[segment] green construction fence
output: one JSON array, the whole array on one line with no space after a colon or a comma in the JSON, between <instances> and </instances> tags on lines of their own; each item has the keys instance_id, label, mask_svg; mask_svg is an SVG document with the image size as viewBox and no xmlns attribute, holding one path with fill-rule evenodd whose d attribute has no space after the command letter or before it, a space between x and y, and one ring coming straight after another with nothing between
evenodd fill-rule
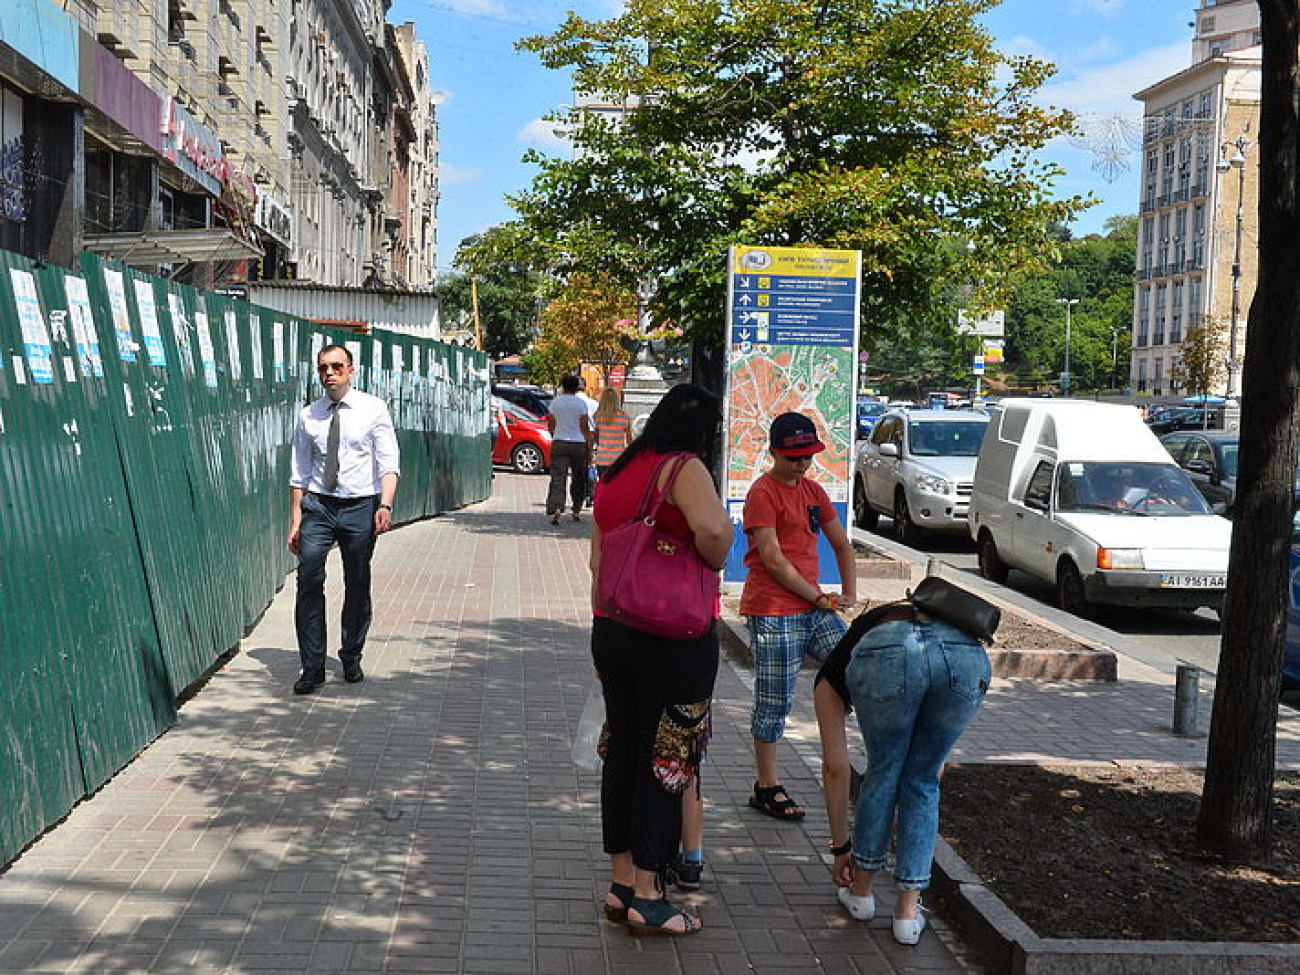
<instances>
[{"instance_id":1,"label":"green construction fence","mask_svg":"<svg viewBox=\"0 0 1300 975\"><path fill-rule=\"evenodd\" d=\"M396 333L341 331L83 256L79 270L58 269L0 251L0 673L0 864L8 863L32 840L120 769L175 720L178 696L242 638L283 583L293 561L286 548L291 435L298 410L316 396L314 355L324 343L341 343L353 351L357 386L389 402L403 455L395 520L412 522L489 496L489 363L481 352Z\"/></svg>"}]
</instances>

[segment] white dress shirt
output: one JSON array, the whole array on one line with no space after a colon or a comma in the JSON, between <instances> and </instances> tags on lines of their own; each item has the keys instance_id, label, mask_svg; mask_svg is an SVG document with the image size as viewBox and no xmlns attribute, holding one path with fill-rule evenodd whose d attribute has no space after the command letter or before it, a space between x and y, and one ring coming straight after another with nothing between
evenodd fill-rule
<instances>
[{"instance_id":1,"label":"white dress shirt","mask_svg":"<svg viewBox=\"0 0 1300 975\"><path fill-rule=\"evenodd\" d=\"M311 492L351 498L379 495L382 489L381 478L386 473L400 474L399 448L389 410L382 399L350 388L339 404L340 433L338 482L334 490L326 493L322 485L330 424L332 419L331 399L326 395L300 411L293 439L291 485Z\"/></svg>"}]
</instances>

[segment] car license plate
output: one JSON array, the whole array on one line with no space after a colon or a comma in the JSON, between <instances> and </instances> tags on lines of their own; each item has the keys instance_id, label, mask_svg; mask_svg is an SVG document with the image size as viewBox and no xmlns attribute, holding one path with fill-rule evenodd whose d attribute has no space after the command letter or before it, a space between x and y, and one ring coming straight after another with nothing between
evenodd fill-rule
<instances>
[{"instance_id":1,"label":"car license plate","mask_svg":"<svg viewBox=\"0 0 1300 975\"><path fill-rule=\"evenodd\" d=\"M1207 589L1222 588L1226 587L1226 574L1220 573L1162 573L1160 585L1164 588Z\"/></svg>"}]
</instances>

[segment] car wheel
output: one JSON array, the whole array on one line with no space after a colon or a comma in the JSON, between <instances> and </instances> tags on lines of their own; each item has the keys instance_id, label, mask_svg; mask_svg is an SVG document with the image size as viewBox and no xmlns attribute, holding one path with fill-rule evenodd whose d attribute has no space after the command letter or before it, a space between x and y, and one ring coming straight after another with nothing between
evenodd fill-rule
<instances>
[{"instance_id":1,"label":"car wheel","mask_svg":"<svg viewBox=\"0 0 1300 975\"><path fill-rule=\"evenodd\" d=\"M896 493L894 513L895 530L899 540L906 545L915 546L921 539L922 531L911 518L905 494L901 489Z\"/></svg>"},{"instance_id":2,"label":"car wheel","mask_svg":"<svg viewBox=\"0 0 1300 975\"><path fill-rule=\"evenodd\" d=\"M1057 576L1057 603L1059 608L1078 617L1086 618L1092 606L1087 599L1083 580L1076 566L1067 559L1059 566Z\"/></svg>"},{"instance_id":3,"label":"car wheel","mask_svg":"<svg viewBox=\"0 0 1300 975\"><path fill-rule=\"evenodd\" d=\"M1006 582L1009 574L1009 567L1001 560L996 544L988 531L982 531L977 544L977 551L978 563L981 574L987 580L1001 584Z\"/></svg>"},{"instance_id":4,"label":"car wheel","mask_svg":"<svg viewBox=\"0 0 1300 975\"><path fill-rule=\"evenodd\" d=\"M511 464L517 472L526 474L539 473L543 467L543 459L541 451L534 443L522 443L515 446L511 453Z\"/></svg>"},{"instance_id":5,"label":"car wheel","mask_svg":"<svg viewBox=\"0 0 1300 975\"><path fill-rule=\"evenodd\" d=\"M854 505L855 523L858 527L868 530L873 530L877 527L879 514L869 505L861 479L855 477L854 484Z\"/></svg>"}]
</instances>

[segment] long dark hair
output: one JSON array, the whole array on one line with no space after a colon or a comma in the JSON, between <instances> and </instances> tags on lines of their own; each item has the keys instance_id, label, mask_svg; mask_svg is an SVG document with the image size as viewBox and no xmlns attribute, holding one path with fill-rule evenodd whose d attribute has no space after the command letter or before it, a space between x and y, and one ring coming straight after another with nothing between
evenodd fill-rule
<instances>
[{"instance_id":1,"label":"long dark hair","mask_svg":"<svg viewBox=\"0 0 1300 975\"><path fill-rule=\"evenodd\" d=\"M671 388L650 414L642 432L618 458L605 475L606 480L612 479L643 451L649 450L664 453L685 451L695 454L712 470L713 455L721 419L721 401L714 394L696 385L682 383Z\"/></svg>"}]
</instances>

